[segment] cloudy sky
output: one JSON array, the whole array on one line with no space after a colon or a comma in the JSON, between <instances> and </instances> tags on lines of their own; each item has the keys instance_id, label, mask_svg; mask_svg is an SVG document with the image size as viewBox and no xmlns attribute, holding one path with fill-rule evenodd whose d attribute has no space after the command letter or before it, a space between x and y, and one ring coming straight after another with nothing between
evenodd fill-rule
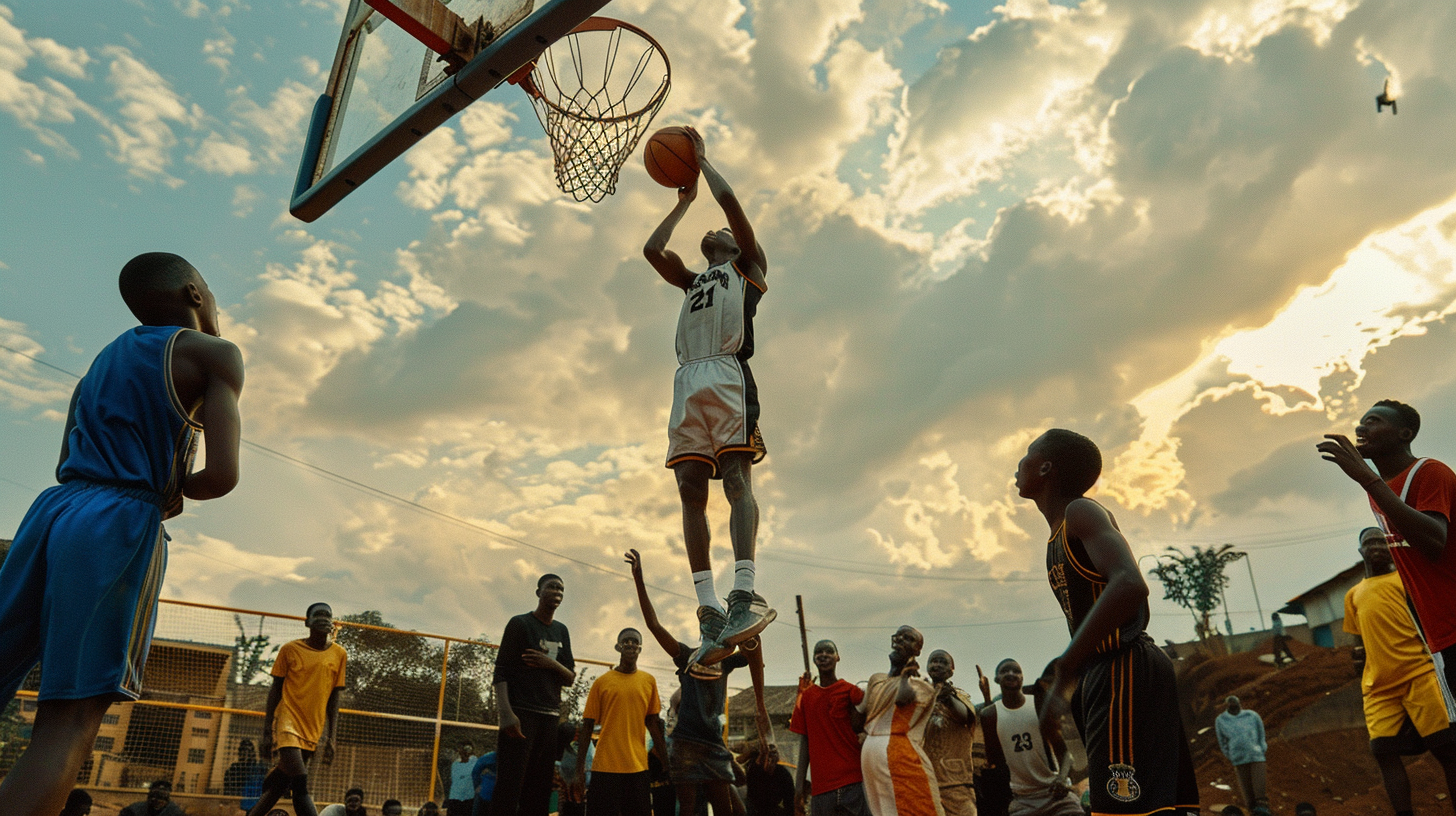
<instances>
[{"instance_id":1,"label":"cloudy sky","mask_svg":"<svg viewBox=\"0 0 1456 816\"><path fill-rule=\"evenodd\" d=\"M1137 555L1227 542L1249 551L1264 613L1354 562L1355 533L1369 522L1361 492L1313 452L1321 433L1347 430L1377 398L1408 400L1426 416L1416 452L1456 460L1456 371L1449 363L1456 311L1455 9L1438 0L1091 0L1078 4L920 0L616 0L604 11L650 29L673 57L673 91L656 124L696 124L753 219L771 263L754 362L770 456L753 474L762 511L760 589L791 620L794 594L803 594L813 635L839 640L851 680L881 669L892 628L908 621L960 658L962 677L1009 654L1038 666L1065 646L1066 633L1043 573L1045 523L1010 485L1025 444L1047 426L1076 428L1100 442L1107 465L1097 496L1117 513ZM139 0L71 7L0 0L0 225L0 344L0 370L0 537L11 534L35 493L50 483L71 379L45 364L76 373L131 320L114 289L118 267L142 250L177 251L203 270L225 310L224 331L246 354L245 438L241 487L176 519L165 596L292 612L321 597L343 612L377 608L395 624L458 635L498 634L507 615L530 608L537 573L562 571L578 653L606 657L616 629L638 619L619 553L641 549L665 619L686 639L693 611L672 474L663 467L679 292L656 278L639 247L675 200L631 160L609 200L579 205L554 189L546 141L523 94L509 87L483 98L312 225L286 214L308 112L326 80L343 11L341 0ZM792 626L769 635L770 681L790 682L801 666ZM1227 601L1237 631L1259 624L1249 573L1237 563ZM723 220L705 195L684 220L675 247L691 260L697 235ZM1190 638L1188 614L1157 601L1153 635ZM1400 91L1400 116L1376 115L1373 97L1389 74ZM727 566L726 504L711 504L720 567Z\"/></svg>"}]
</instances>

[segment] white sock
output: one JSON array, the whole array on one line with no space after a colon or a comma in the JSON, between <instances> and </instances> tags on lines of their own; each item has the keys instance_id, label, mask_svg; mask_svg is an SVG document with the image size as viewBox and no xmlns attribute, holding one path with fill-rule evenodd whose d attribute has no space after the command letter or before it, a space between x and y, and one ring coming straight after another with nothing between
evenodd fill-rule
<instances>
[{"instance_id":1,"label":"white sock","mask_svg":"<svg viewBox=\"0 0 1456 816\"><path fill-rule=\"evenodd\" d=\"M721 612L725 612L720 602L716 596L713 581L713 574L711 570L692 572L695 591L700 605L714 608Z\"/></svg>"},{"instance_id":2,"label":"white sock","mask_svg":"<svg viewBox=\"0 0 1456 816\"><path fill-rule=\"evenodd\" d=\"M753 592L756 569L754 560L737 560L735 564L735 571L733 589Z\"/></svg>"}]
</instances>

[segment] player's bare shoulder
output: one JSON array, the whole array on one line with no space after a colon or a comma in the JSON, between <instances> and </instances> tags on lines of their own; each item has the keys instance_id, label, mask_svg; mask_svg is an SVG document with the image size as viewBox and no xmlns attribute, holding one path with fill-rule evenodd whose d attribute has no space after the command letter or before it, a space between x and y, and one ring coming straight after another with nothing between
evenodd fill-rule
<instances>
[{"instance_id":1,"label":"player's bare shoulder","mask_svg":"<svg viewBox=\"0 0 1456 816\"><path fill-rule=\"evenodd\" d=\"M1079 497L1066 506L1065 515L1068 532L1076 536L1081 537L1109 528L1121 532L1113 513L1104 506L1091 498Z\"/></svg>"},{"instance_id":2,"label":"player's bare shoulder","mask_svg":"<svg viewBox=\"0 0 1456 816\"><path fill-rule=\"evenodd\" d=\"M172 360L173 385L182 404L195 407L202 399L212 381L218 380L235 392L241 392L244 379L244 363L240 349L230 341L201 331L183 330L178 335L173 345Z\"/></svg>"}]
</instances>

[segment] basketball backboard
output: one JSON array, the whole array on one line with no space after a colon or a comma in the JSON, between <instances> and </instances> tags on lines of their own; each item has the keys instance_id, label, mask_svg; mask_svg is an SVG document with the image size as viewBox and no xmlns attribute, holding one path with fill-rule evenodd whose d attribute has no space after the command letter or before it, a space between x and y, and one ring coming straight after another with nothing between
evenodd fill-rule
<instances>
[{"instance_id":1,"label":"basketball backboard","mask_svg":"<svg viewBox=\"0 0 1456 816\"><path fill-rule=\"evenodd\" d=\"M373 7L399 5L399 1L351 0L326 89L314 107L289 211L302 221L313 222L365 181L459 111L497 86L605 5L609 0L547 0L534 10L532 0L449 0L447 9L471 25L482 19L480 49L451 74L437 52Z\"/></svg>"}]
</instances>

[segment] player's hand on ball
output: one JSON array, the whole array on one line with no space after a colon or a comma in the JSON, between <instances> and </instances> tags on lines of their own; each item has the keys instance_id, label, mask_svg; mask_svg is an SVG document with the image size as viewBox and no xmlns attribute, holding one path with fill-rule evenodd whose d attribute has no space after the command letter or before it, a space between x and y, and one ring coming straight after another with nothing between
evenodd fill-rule
<instances>
[{"instance_id":1,"label":"player's hand on ball","mask_svg":"<svg viewBox=\"0 0 1456 816\"><path fill-rule=\"evenodd\" d=\"M694 201L697 195L698 189L698 179L701 177L695 177L692 183L685 187L678 189L678 198L681 203L690 203Z\"/></svg>"},{"instance_id":2,"label":"player's hand on ball","mask_svg":"<svg viewBox=\"0 0 1456 816\"><path fill-rule=\"evenodd\" d=\"M684 129L692 140L696 156L700 163L706 156L706 152L705 141L699 132L692 126L687 126Z\"/></svg>"}]
</instances>

